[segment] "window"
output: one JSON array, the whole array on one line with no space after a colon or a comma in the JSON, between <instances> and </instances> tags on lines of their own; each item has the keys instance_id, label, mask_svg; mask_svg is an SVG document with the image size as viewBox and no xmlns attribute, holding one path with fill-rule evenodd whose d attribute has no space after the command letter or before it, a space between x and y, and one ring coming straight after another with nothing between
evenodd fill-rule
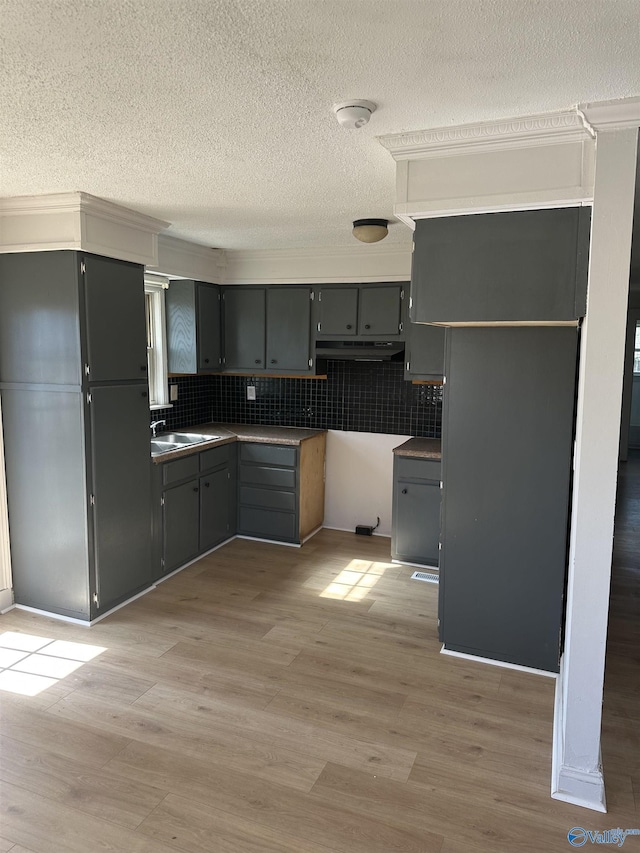
<instances>
[{"instance_id":1,"label":"window","mask_svg":"<svg viewBox=\"0 0 640 853\"><path fill-rule=\"evenodd\" d=\"M635 331L634 350L634 357L633 372L635 376L640 375L640 321L636 323Z\"/></svg>"},{"instance_id":2,"label":"window","mask_svg":"<svg viewBox=\"0 0 640 853\"><path fill-rule=\"evenodd\" d=\"M151 409L170 407L168 396L166 334L165 325L165 290L168 286L168 280L160 276L145 274L145 300L149 393Z\"/></svg>"}]
</instances>

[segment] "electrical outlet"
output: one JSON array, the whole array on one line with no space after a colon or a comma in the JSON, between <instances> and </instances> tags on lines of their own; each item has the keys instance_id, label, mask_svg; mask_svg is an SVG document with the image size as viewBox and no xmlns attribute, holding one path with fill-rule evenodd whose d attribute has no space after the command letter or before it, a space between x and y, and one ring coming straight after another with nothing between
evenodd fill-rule
<instances>
[{"instance_id":1,"label":"electrical outlet","mask_svg":"<svg viewBox=\"0 0 640 853\"><path fill-rule=\"evenodd\" d=\"M247 385L247 400L251 401L255 401L256 399L256 389L254 385Z\"/></svg>"},{"instance_id":2,"label":"electrical outlet","mask_svg":"<svg viewBox=\"0 0 640 853\"><path fill-rule=\"evenodd\" d=\"M174 402L177 401L178 397L178 386L177 384L174 384L170 385L170 402Z\"/></svg>"}]
</instances>

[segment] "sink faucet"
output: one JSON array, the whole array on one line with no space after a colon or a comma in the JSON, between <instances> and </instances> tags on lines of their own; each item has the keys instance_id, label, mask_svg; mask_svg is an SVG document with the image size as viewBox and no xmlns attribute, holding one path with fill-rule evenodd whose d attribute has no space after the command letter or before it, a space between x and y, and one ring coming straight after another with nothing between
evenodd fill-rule
<instances>
[{"instance_id":1,"label":"sink faucet","mask_svg":"<svg viewBox=\"0 0 640 853\"><path fill-rule=\"evenodd\" d=\"M150 428L152 432L152 437L155 438L157 433L157 428L161 426L166 425L166 420L160 420L156 421L151 421Z\"/></svg>"}]
</instances>

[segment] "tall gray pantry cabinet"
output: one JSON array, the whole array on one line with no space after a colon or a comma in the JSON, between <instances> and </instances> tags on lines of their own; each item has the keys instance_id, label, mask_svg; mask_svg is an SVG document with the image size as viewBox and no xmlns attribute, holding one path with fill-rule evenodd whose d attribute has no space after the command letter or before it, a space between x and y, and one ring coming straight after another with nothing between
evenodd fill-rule
<instances>
[{"instance_id":1,"label":"tall gray pantry cabinet","mask_svg":"<svg viewBox=\"0 0 640 853\"><path fill-rule=\"evenodd\" d=\"M590 209L577 207L424 219L416 223L412 284L412 321L447 325L442 443L442 507L440 541L439 629L445 649L557 673L561 652L567 565L579 328L586 304Z\"/></svg>"},{"instance_id":2,"label":"tall gray pantry cabinet","mask_svg":"<svg viewBox=\"0 0 640 853\"><path fill-rule=\"evenodd\" d=\"M88 621L148 586L151 581L151 518L149 422L143 266L73 251L0 255L0 375L14 591L16 603Z\"/></svg>"}]
</instances>

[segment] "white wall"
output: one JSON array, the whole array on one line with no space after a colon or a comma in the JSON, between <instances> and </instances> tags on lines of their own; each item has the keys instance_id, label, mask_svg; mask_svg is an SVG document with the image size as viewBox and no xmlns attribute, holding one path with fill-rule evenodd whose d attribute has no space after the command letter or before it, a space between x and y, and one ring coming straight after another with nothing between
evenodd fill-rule
<instances>
[{"instance_id":1,"label":"white wall","mask_svg":"<svg viewBox=\"0 0 640 853\"><path fill-rule=\"evenodd\" d=\"M393 449L412 436L328 430L326 457L325 527L354 531L357 524L376 525L376 518L380 516L380 526L375 533L387 536L391 536Z\"/></svg>"}]
</instances>

